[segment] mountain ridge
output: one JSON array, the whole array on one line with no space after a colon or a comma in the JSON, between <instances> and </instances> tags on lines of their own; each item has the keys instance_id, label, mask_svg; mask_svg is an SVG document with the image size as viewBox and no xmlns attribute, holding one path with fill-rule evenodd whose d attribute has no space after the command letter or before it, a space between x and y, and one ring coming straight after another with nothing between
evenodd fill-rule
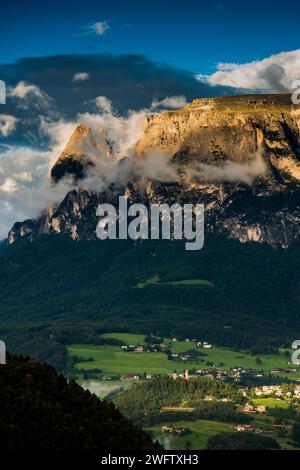
<instances>
[{"instance_id":1,"label":"mountain ridge","mask_svg":"<svg viewBox=\"0 0 300 470\"><path fill-rule=\"evenodd\" d=\"M98 129L96 138L92 136L92 130L82 124L77 127L62 154L55 163L51 172L54 184L65 177L72 177L78 182L57 207L46 210L39 218L16 223L9 233L7 243L11 244L24 237L31 239L42 233L69 233L73 239L94 239L97 222L96 209L99 203L108 202L117 205L119 195L126 195L130 203L138 201L148 205L155 203L204 203L206 210L206 228L208 232L224 234L242 242L251 241L268 243L275 247L287 248L299 236L300 230L300 115L292 104L290 95L252 95L196 99L179 110L166 111L144 118L144 131L137 143L134 159L123 155L117 162L119 174L123 172L123 179L106 179L104 188L99 191L85 187L85 175L94 170L101 159L109 163L114 160L114 153L108 137L102 129ZM151 158L151 152L159 152L169 175L165 180L157 170L151 178L146 174L135 174L132 161L147 161L154 167Z\"/></svg>"}]
</instances>

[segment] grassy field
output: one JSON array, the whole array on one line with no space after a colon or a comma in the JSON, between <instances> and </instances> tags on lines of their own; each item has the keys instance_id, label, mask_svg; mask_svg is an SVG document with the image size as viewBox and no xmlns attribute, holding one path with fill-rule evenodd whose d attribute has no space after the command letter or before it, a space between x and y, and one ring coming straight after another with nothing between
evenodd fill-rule
<instances>
[{"instance_id":1,"label":"grassy field","mask_svg":"<svg viewBox=\"0 0 300 470\"><path fill-rule=\"evenodd\" d=\"M265 406L269 408L283 408L285 409L289 407L289 402L286 400L279 400L275 398L256 398L251 400L255 406Z\"/></svg>"},{"instance_id":2,"label":"grassy field","mask_svg":"<svg viewBox=\"0 0 300 470\"><path fill-rule=\"evenodd\" d=\"M205 449L209 437L224 431L230 431L231 429L230 424L212 421L200 420L195 421L181 421L171 424L176 427L182 427L190 429L192 433L182 436L174 436L167 434L161 433L161 427L164 425L170 425L170 423L162 424L145 429L152 432L155 437L156 437L166 450L185 450L187 446L191 449L196 450Z\"/></svg>"},{"instance_id":3,"label":"grassy field","mask_svg":"<svg viewBox=\"0 0 300 470\"><path fill-rule=\"evenodd\" d=\"M175 281L161 281L159 276L157 275L143 282L138 283L136 287L140 289L144 288L149 285L157 285L155 284L163 285L168 286L166 285L175 286L199 286L212 287L213 285L210 281L203 279L186 279Z\"/></svg>"},{"instance_id":4,"label":"grassy field","mask_svg":"<svg viewBox=\"0 0 300 470\"><path fill-rule=\"evenodd\" d=\"M185 364L173 361L168 361L167 356L162 353L143 353L123 352L118 346L100 346L78 345L72 345L68 347L70 356L77 356L86 359L93 358L93 361L85 362L80 362L76 364L76 369L83 369L87 371L96 368L100 368L104 374L115 376L130 374L142 374L146 371L152 374L167 374L173 372L175 367L178 371L182 371L186 368Z\"/></svg>"},{"instance_id":5,"label":"grassy field","mask_svg":"<svg viewBox=\"0 0 300 470\"><path fill-rule=\"evenodd\" d=\"M240 367L250 369L250 368L265 371L271 371L278 368L285 368L290 367L289 359L282 354L272 354L255 356L248 354L232 350L226 348L216 347L210 349L202 348L198 349L194 341L178 341L176 342L172 342L172 351L175 353L181 353L190 350L199 350L206 355L202 357L203 363L200 368L208 367L204 364L208 361L216 364L218 368L225 369ZM300 378L300 369L298 366L299 372L292 374L281 374L284 376L292 377L296 379Z\"/></svg>"},{"instance_id":6,"label":"grassy field","mask_svg":"<svg viewBox=\"0 0 300 470\"><path fill-rule=\"evenodd\" d=\"M210 281L203 279L187 279L183 280L177 281L163 282L159 283L165 285L178 286L203 286L212 287L213 285Z\"/></svg>"},{"instance_id":7,"label":"grassy field","mask_svg":"<svg viewBox=\"0 0 300 470\"><path fill-rule=\"evenodd\" d=\"M179 373L186 368L204 368L211 367L207 362L215 363L217 367L226 369L237 367L271 370L280 367L287 367L287 359L283 354L275 355L263 355L259 356L260 361L254 356L224 348L200 349L205 355L199 358L202 362L187 363L182 361L169 361L164 353L144 353L125 352L118 346L106 345L98 346L75 344L68 347L69 355L92 360L87 362L80 362L76 364L76 368L88 371L97 368L101 369L104 375L115 378L123 375L136 373L141 375L146 371L147 373L164 375L172 373L175 368ZM232 431L232 424L206 420L173 422L173 426L188 428L191 432L183 436L177 436L161 433L162 424L147 428L167 450L205 449L209 437L224 431ZM119 380L83 380L82 373L78 373L81 378L80 384L102 398L110 394L131 386L133 382L123 382ZM274 420L270 416L255 414L253 423L261 429L265 434L276 438L283 449L293 449L290 436L279 437L276 430L269 432ZM125 333L109 333L101 336L121 340L126 344L145 345L144 335ZM165 338L164 342L175 352L179 353L197 349L196 343L192 341L173 341L169 338ZM270 408L274 407L285 408L289 406L289 402L270 398L254 398L252 401L255 406L263 405ZM173 411L192 411L184 401L181 405L173 407ZM294 377L299 374L288 374Z\"/></svg>"},{"instance_id":8,"label":"grassy field","mask_svg":"<svg viewBox=\"0 0 300 470\"><path fill-rule=\"evenodd\" d=\"M136 287L137 288L141 289L147 286L148 285L154 285L158 283L160 279L161 278L157 275L143 282L138 283Z\"/></svg>"},{"instance_id":9,"label":"grassy field","mask_svg":"<svg viewBox=\"0 0 300 470\"><path fill-rule=\"evenodd\" d=\"M136 345L145 345L145 340L144 342L145 335L134 334L128 333L108 333L101 335L101 337L106 338L111 338L116 339L122 341L127 345L133 344Z\"/></svg>"},{"instance_id":10,"label":"grassy field","mask_svg":"<svg viewBox=\"0 0 300 470\"><path fill-rule=\"evenodd\" d=\"M233 424L204 420L197 420L195 421L182 421L171 423L166 423L147 428L145 429L151 432L156 437L166 450L184 450L188 448L195 450L202 450L206 448L209 437L224 431L232 431ZM283 449L291 450L295 450L295 446L292 445L290 436L280 437L277 435L276 431L270 433L267 429L272 425L272 420L268 417L260 415L256 417L254 422L252 424L263 430L266 428L264 434L274 438L277 440ZM172 425L175 427L181 427L190 429L191 433L183 436L174 436L162 433L160 428L165 425Z\"/></svg>"},{"instance_id":11,"label":"grassy field","mask_svg":"<svg viewBox=\"0 0 300 470\"><path fill-rule=\"evenodd\" d=\"M98 368L102 369L105 374L114 376L132 373L141 374L146 371L153 374L164 374L171 373L175 369L179 372L184 370L186 367L200 369L211 368L212 364L221 369L229 369L237 367L257 369L264 371L271 371L277 368L284 368L289 367L288 360L290 359L281 354L276 354L261 355L258 357L224 348L217 347L210 349L202 348L198 349L194 341L174 341L167 338L163 340L171 348L173 353L181 353L191 350L199 350L205 355L194 359L190 362L186 363L178 360L168 361L167 356L162 353L134 353L124 352L117 346L112 346L72 345L68 347L69 355L81 357L87 359L92 358L93 360L89 362L82 362L77 364L77 368L87 370ZM108 338L114 338L122 341L126 344L145 345L144 335L140 334L122 333L108 333L101 336ZM300 379L300 367L297 373L287 374L282 373L281 375L294 379Z\"/></svg>"}]
</instances>

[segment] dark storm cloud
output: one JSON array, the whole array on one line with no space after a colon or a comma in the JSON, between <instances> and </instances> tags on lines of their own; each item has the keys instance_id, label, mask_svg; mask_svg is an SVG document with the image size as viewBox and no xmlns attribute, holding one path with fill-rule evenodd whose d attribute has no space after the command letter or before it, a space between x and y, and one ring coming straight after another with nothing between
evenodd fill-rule
<instances>
[{"instance_id":1,"label":"dark storm cloud","mask_svg":"<svg viewBox=\"0 0 300 470\"><path fill-rule=\"evenodd\" d=\"M141 56L133 55L118 56L106 55L68 55L36 58L24 58L12 64L0 66L0 77L7 81L8 85L13 86L22 81L35 84L48 95L55 100L57 108L65 117L72 118L79 112L84 110L85 102L99 96L106 96L121 114L130 109L136 110L149 106L153 99L162 100L167 96L185 95L188 101L194 98L233 93L224 87L212 87L208 84L199 83L191 72L173 68L163 64L158 65ZM78 73L89 73L89 80L76 82L72 78Z\"/></svg>"},{"instance_id":2,"label":"dark storm cloud","mask_svg":"<svg viewBox=\"0 0 300 470\"><path fill-rule=\"evenodd\" d=\"M271 64L258 74L259 78L264 80L268 87L274 91L272 92L282 93L286 93L290 91L289 88L282 83L286 78L285 68L278 64L274 63Z\"/></svg>"}]
</instances>

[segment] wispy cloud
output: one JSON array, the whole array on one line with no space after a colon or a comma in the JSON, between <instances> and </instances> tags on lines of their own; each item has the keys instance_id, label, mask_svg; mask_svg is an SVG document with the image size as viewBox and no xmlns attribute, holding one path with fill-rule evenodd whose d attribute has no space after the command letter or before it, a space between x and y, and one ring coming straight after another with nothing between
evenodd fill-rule
<instances>
[{"instance_id":1,"label":"wispy cloud","mask_svg":"<svg viewBox=\"0 0 300 470\"><path fill-rule=\"evenodd\" d=\"M17 118L11 115L0 114L0 134L2 137L6 137L14 131L16 127L17 122Z\"/></svg>"},{"instance_id":2,"label":"wispy cloud","mask_svg":"<svg viewBox=\"0 0 300 470\"><path fill-rule=\"evenodd\" d=\"M160 101L158 100L153 100L151 105L151 109L155 110L156 109L162 108L177 109L184 107L187 103L185 96L174 96L170 97L167 97Z\"/></svg>"},{"instance_id":3,"label":"wispy cloud","mask_svg":"<svg viewBox=\"0 0 300 470\"><path fill-rule=\"evenodd\" d=\"M86 81L90 79L90 74L86 72L79 72L75 73L73 77L73 81Z\"/></svg>"},{"instance_id":4,"label":"wispy cloud","mask_svg":"<svg viewBox=\"0 0 300 470\"><path fill-rule=\"evenodd\" d=\"M20 81L14 88L10 88L8 93L10 97L21 99L25 99L30 95L31 95L42 98L44 97L44 93L42 92L38 86L24 82L25 81Z\"/></svg>"},{"instance_id":5,"label":"wispy cloud","mask_svg":"<svg viewBox=\"0 0 300 470\"><path fill-rule=\"evenodd\" d=\"M41 107L48 108L53 101L49 96L36 85L24 81L20 81L13 87L9 87L7 92L7 96L15 101L18 108L27 109L29 105L33 107Z\"/></svg>"},{"instance_id":6,"label":"wispy cloud","mask_svg":"<svg viewBox=\"0 0 300 470\"><path fill-rule=\"evenodd\" d=\"M98 21L100 22L96 22L90 25L85 28L87 30L87 34L96 34L97 36L101 36L105 34L110 28L109 23L108 25L107 21Z\"/></svg>"}]
</instances>

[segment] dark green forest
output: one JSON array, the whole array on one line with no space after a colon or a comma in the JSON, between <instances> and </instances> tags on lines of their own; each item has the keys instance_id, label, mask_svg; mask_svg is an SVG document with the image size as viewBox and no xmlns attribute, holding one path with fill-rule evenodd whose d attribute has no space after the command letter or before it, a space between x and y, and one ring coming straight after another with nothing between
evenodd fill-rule
<instances>
[{"instance_id":1,"label":"dark green forest","mask_svg":"<svg viewBox=\"0 0 300 470\"><path fill-rule=\"evenodd\" d=\"M221 433L210 437L208 441L207 448L209 450L272 450L276 450L280 449L280 445L278 443L275 439L271 437L258 435L253 433L246 432L242 433L230 432L223 432Z\"/></svg>"},{"instance_id":2,"label":"dark green forest","mask_svg":"<svg viewBox=\"0 0 300 470\"><path fill-rule=\"evenodd\" d=\"M136 384L130 389L125 391L114 399L114 402L123 415L139 426L150 426L154 424L168 420L173 421L187 419L208 419L229 422L233 422L248 423L251 419L249 416L236 410L236 404L242 404L244 399L238 392L238 388L218 380L208 378L204 378L200 381L196 380L173 379L168 377L163 377L140 384ZM178 412L161 412L161 407L179 407L183 400L185 403L185 407L193 407L194 411L185 413L182 409ZM217 400L225 398L233 401L223 402L219 401L209 402L203 401L206 396L212 396Z\"/></svg>"},{"instance_id":3,"label":"dark green forest","mask_svg":"<svg viewBox=\"0 0 300 470\"><path fill-rule=\"evenodd\" d=\"M241 244L237 241L213 236L206 239L203 250L196 252L184 251L184 243L168 241L133 242L129 241L84 241L76 242L63 235L48 236L44 234L32 242L22 241L0 250L0 337L7 341L8 349L13 352L34 355L62 370L67 364L66 344L77 342L86 343L96 343L99 333L106 331L125 331L169 337L175 336L179 337L203 338L216 344L251 351L256 354L272 352L282 345L290 345L300 332L300 245L296 244L286 251L274 249L267 245L251 243ZM201 279L206 282L185 283L180 281ZM146 282L154 278L156 283Z\"/></svg>"},{"instance_id":4,"label":"dark green forest","mask_svg":"<svg viewBox=\"0 0 300 470\"><path fill-rule=\"evenodd\" d=\"M152 441L148 434L129 423L111 403L99 400L96 396L85 390L73 381L68 382L64 376L59 374L50 366L42 364L31 358L10 356L6 365L0 367L0 389L1 401L0 424L0 450L77 450L102 451L139 450L159 450L160 446Z\"/></svg>"}]
</instances>

